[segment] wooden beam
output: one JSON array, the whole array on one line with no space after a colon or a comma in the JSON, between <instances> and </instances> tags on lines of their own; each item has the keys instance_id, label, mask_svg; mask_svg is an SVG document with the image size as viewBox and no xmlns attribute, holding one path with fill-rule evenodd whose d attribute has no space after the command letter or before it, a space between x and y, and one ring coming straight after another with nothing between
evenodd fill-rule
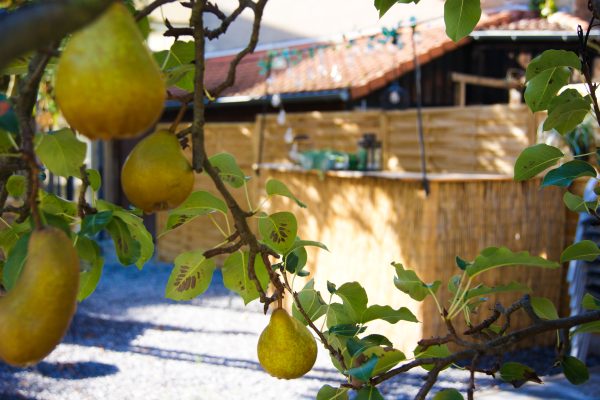
<instances>
[{"instance_id":1,"label":"wooden beam","mask_svg":"<svg viewBox=\"0 0 600 400\"><path fill-rule=\"evenodd\" d=\"M520 82L504 79L492 78L473 75L454 72L450 75L453 82L463 84L468 84L487 87L510 90L511 89L519 89L523 86Z\"/></svg>"}]
</instances>

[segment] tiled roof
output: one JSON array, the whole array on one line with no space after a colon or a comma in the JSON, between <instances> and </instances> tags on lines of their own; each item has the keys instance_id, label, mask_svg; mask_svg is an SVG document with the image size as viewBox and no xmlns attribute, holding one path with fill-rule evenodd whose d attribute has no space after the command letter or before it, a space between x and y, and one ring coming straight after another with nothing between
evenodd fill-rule
<instances>
[{"instance_id":1,"label":"tiled roof","mask_svg":"<svg viewBox=\"0 0 600 400\"><path fill-rule=\"evenodd\" d=\"M310 57L304 56L296 63L280 70L273 69L269 86L269 93L298 93L326 91L340 89L348 89L352 98L359 98L385 86L390 82L414 68L413 55L409 28L405 28L400 31L398 46L389 41L385 43L380 38L372 39L365 37L354 39L351 44L347 42L337 44L327 43L314 43L293 48L300 50L321 44L328 45L316 51ZM586 27L586 22L572 15L558 12L547 19L536 18L525 12L503 12L484 16L475 30L564 31L573 32L579 24ZM238 66L236 84L222 94L226 97L239 96L260 97L265 94L265 76L260 74L259 61L265 58L267 53L263 51L247 56ZM423 64L469 42L471 38L466 38L457 43L452 42L447 36L441 23L418 26L417 52L420 63ZM214 87L224 79L229 63L234 56L207 59L206 82L208 87Z\"/></svg>"}]
</instances>

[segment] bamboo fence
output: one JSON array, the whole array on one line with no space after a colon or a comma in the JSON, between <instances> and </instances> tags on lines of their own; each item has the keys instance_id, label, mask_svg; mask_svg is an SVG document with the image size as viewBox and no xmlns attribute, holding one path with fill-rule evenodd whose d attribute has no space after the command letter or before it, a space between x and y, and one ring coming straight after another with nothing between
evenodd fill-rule
<instances>
[{"instance_id":1,"label":"bamboo fence","mask_svg":"<svg viewBox=\"0 0 600 400\"><path fill-rule=\"evenodd\" d=\"M423 324L402 323L398 326L380 325L400 350L410 350L419 338L438 334L443 330L433 303L429 299L419 305L394 288L392 261L399 262L416 271L423 280L448 279L459 272L453 262L456 255L472 260L484 247L504 245L515 251L525 250L557 260L563 247L572 240L568 228L576 219L576 215L566 213L561 201L562 191L555 189L539 190L539 181L516 183L511 179L514 162L523 148L535 142L537 121L524 106L497 105L459 108L425 109L424 120L428 172L439 175L431 183L431 194L426 198L419 181L370 177L344 177L333 174L263 170L250 187L249 196L251 204L258 204L265 194L259 190L270 177L280 179L309 206L301 210L285 199L275 199L268 204L268 211L291 210L298 216L301 238L323 241L332 252L309 249L310 269L320 290L328 279L336 284L356 280L366 288L371 303L410 307ZM420 163L415 111L317 112L287 115L286 125L277 125L276 116L268 116L264 122L264 144L261 157L264 163L288 163L289 146L283 139L286 130L292 127L294 134L310 136L307 146L355 152L357 140L366 132L374 132L383 143L385 170L399 172L418 172ZM255 123L211 124L207 126L207 148L210 154L225 150L233 154L247 174L251 175L251 167L258 159L259 128L262 123L259 117ZM485 284L509 283L517 279L530 286L536 296L548 297L563 308L567 303L563 271L511 268L484 275ZM200 218L158 239L158 254L162 259L171 260L181 252L200 248L209 249L223 240L207 217ZM199 176L196 188L215 192L205 176ZM464 174L464 179L444 180L444 174ZM241 204L247 203L242 189L234 192ZM160 233L167 216L162 212L157 219ZM523 314L514 319L516 326L522 326L527 320ZM489 179L473 179L474 174L497 174ZM515 297L509 295L491 298L507 302ZM440 289L442 298L448 298L445 286ZM542 343L552 343L550 335ZM485 308L479 318L486 317Z\"/></svg>"}]
</instances>

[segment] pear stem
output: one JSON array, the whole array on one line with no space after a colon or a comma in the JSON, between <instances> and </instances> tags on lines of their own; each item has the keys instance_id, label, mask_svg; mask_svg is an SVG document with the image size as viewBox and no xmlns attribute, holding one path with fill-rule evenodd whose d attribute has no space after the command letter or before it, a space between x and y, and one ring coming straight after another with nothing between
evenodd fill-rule
<instances>
[{"instance_id":1,"label":"pear stem","mask_svg":"<svg viewBox=\"0 0 600 400\"><path fill-rule=\"evenodd\" d=\"M283 307L283 300L282 302L283 298L281 297L280 296L277 300L277 309L282 309Z\"/></svg>"}]
</instances>

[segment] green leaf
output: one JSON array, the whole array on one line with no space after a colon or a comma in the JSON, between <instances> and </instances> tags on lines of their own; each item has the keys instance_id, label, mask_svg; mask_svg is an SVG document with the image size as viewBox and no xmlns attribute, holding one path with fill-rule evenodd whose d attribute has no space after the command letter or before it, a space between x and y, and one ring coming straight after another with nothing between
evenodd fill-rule
<instances>
[{"instance_id":1,"label":"green leaf","mask_svg":"<svg viewBox=\"0 0 600 400\"><path fill-rule=\"evenodd\" d=\"M533 112L546 110L555 96L562 87L569 83L569 79L571 74L570 68L581 70L581 63L576 53L570 51L560 50L547 50L530 62L526 72L527 86L525 92L525 101Z\"/></svg>"},{"instance_id":2,"label":"green leaf","mask_svg":"<svg viewBox=\"0 0 600 400\"><path fill-rule=\"evenodd\" d=\"M327 305L322 298L321 294L314 289L314 282L312 278L298 294L298 297L303 309L305 310L311 321L315 321L327 313ZM292 315L306 326L308 322L300 312L295 302L292 307Z\"/></svg>"},{"instance_id":3,"label":"green leaf","mask_svg":"<svg viewBox=\"0 0 600 400\"><path fill-rule=\"evenodd\" d=\"M5 254L9 254L12 248L23 235L31 231L31 224L27 221L19 224L18 223L14 223L9 227L0 231L0 246Z\"/></svg>"},{"instance_id":4,"label":"green leaf","mask_svg":"<svg viewBox=\"0 0 600 400\"><path fill-rule=\"evenodd\" d=\"M464 271L464 270L471 264L458 256L456 256L455 259L456 264L458 267L460 269Z\"/></svg>"},{"instance_id":5,"label":"green leaf","mask_svg":"<svg viewBox=\"0 0 600 400\"><path fill-rule=\"evenodd\" d=\"M580 334L585 333L600 333L600 321L594 321L592 322L586 323L579 326L572 332L572 335Z\"/></svg>"},{"instance_id":6,"label":"green leaf","mask_svg":"<svg viewBox=\"0 0 600 400\"><path fill-rule=\"evenodd\" d=\"M449 38L456 42L470 34L478 23L481 17L481 9L480 0L446 0L444 8L444 17L446 28L446 32Z\"/></svg>"},{"instance_id":7,"label":"green leaf","mask_svg":"<svg viewBox=\"0 0 600 400\"><path fill-rule=\"evenodd\" d=\"M364 331L367 328L352 324L345 324L341 325L337 325L330 327L328 333L334 335L346 337L352 337Z\"/></svg>"},{"instance_id":8,"label":"green leaf","mask_svg":"<svg viewBox=\"0 0 600 400\"><path fill-rule=\"evenodd\" d=\"M520 363L514 362L508 362L503 364L500 370L501 379L512 384L516 388L520 387L525 383L530 381L542 384L541 380L533 369L527 366Z\"/></svg>"},{"instance_id":9,"label":"green leaf","mask_svg":"<svg viewBox=\"0 0 600 400\"><path fill-rule=\"evenodd\" d=\"M462 276L460 275L454 275L449 279L448 284L448 289L451 293L455 294L457 291L459 287L461 280Z\"/></svg>"},{"instance_id":10,"label":"green leaf","mask_svg":"<svg viewBox=\"0 0 600 400\"><path fill-rule=\"evenodd\" d=\"M426 350L422 351L421 346L417 346L414 351L415 357L416 359L429 358L446 358L452 354L448 348L444 343L443 345L436 345L428 347ZM435 365L432 364L426 364L421 366L424 370L431 371Z\"/></svg>"},{"instance_id":11,"label":"green leaf","mask_svg":"<svg viewBox=\"0 0 600 400\"><path fill-rule=\"evenodd\" d=\"M590 262L594 261L600 254L600 250L594 241L587 240L583 240L570 246L563 251L560 259L561 263L572 260L584 260Z\"/></svg>"},{"instance_id":12,"label":"green leaf","mask_svg":"<svg viewBox=\"0 0 600 400\"><path fill-rule=\"evenodd\" d=\"M373 386L365 386L357 392L357 394L354 400L384 400L384 397L382 396L377 388Z\"/></svg>"},{"instance_id":13,"label":"green leaf","mask_svg":"<svg viewBox=\"0 0 600 400\"><path fill-rule=\"evenodd\" d=\"M288 253L290 253L295 250L302 247L309 247L307 246L317 247L327 251L329 251L329 250L326 245L322 243L317 241L303 240L296 238L296 239L293 245L292 245L288 251Z\"/></svg>"},{"instance_id":14,"label":"green leaf","mask_svg":"<svg viewBox=\"0 0 600 400\"><path fill-rule=\"evenodd\" d=\"M289 212L279 212L270 215L264 218L259 219L258 227L263 241L269 246L281 254L285 254L291 249L294 244L297 233L297 222L295 216Z\"/></svg>"},{"instance_id":15,"label":"green leaf","mask_svg":"<svg viewBox=\"0 0 600 400\"><path fill-rule=\"evenodd\" d=\"M444 389L436 393L432 400L464 400L464 398L460 392L458 390L454 389Z\"/></svg>"},{"instance_id":16,"label":"green leaf","mask_svg":"<svg viewBox=\"0 0 600 400\"><path fill-rule=\"evenodd\" d=\"M414 314L410 310L405 307L400 307L399 309L395 310L391 307L387 305L383 306L379 305L371 305L362 316L362 323L366 323L374 320L379 319L383 320L391 324L394 324L401 320L405 321L414 322L419 322Z\"/></svg>"},{"instance_id":17,"label":"green leaf","mask_svg":"<svg viewBox=\"0 0 600 400\"><path fill-rule=\"evenodd\" d=\"M86 215L83 220L81 227L80 234L85 236L92 237L104 229L112 219L113 215L113 211L103 211L93 214Z\"/></svg>"},{"instance_id":18,"label":"green leaf","mask_svg":"<svg viewBox=\"0 0 600 400\"><path fill-rule=\"evenodd\" d=\"M565 376L571 384L576 385L580 385L588 381L590 377L588 368L583 362L576 358L571 356L566 356L561 360L561 365L563 372Z\"/></svg>"},{"instance_id":19,"label":"green leaf","mask_svg":"<svg viewBox=\"0 0 600 400\"><path fill-rule=\"evenodd\" d=\"M366 312L368 300L367 294L364 288L357 282L350 282L344 284L337 289L336 294L338 296L342 299L347 312L356 322L361 322L363 314Z\"/></svg>"},{"instance_id":20,"label":"green leaf","mask_svg":"<svg viewBox=\"0 0 600 400\"><path fill-rule=\"evenodd\" d=\"M29 239L31 234L27 233L19 238L13 247L6 260L3 271L3 286L9 291L14 287L25 263L27 256Z\"/></svg>"},{"instance_id":21,"label":"green leaf","mask_svg":"<svg viewBox=\"0 0 600 400\"><path fill-rule=\"evenodd\" d=\"M562 151L555 147L541 143L527 148L520 154L515 163L514 172L514 181L523 181L532 178L543 171L557 163L564 155Z\"/></svg>"},{"instance_id":22,"label":"green leaf","mask_svg":"<svg viewBox=\"0 0 600 400\"><path fill-rule=\"evenodd\" d=\"M600 310L600 299L598 299L593 296L589 293L586 293L583 298L582 303L582 307L587 310Z\"/></svg>"},{"instance_id":23,"label":"green leaf","mask_svg":"<svg viewBox=\"0 0 600 400\"><path fill-rule=\"evenodd\" d=\"M194 59L194 42L175 41L170 49L154 53L155 59L165 74L167 86L176 86L186 91L191 92L193 91L195 67L192 63Z\"/></svg>"},{"instance_id":24,"label":"green leaf","mask_svg":"<svg viewBox=\"0 0 600 400\"><path fill-rule=\"evenodd\" d=\"M289 189L284 183L276 179L270 179L266 184L266 191L269 196L277 195L289 198L296 202L299 207L305 208L307 207L305 203L301 202Z\"/></svg>"},{"instance_id":25,"label":"green leaf","mask_svg":"<svg viewBox=\"0 0 600 400\"><path fill-rule=\"evenodd\" d=\"M373 355L369 360L362 364L358 367L352 368L346 371L348 375L349 375L361 381L365 382L369 380L373 376L373 372L378 361L378 357Z\"/></svg>"},{"instance_id":26,"label":"green leaf","mask_svg":"<svg viewBox=\"0 0 600 400\"><path fill-rule=\"evenodd\" d=\"M238 165L233 155L226 153L220 153L209 158L210 163L215 167L222 181L234 188L239 188L243 186L247 180L245 175Z\"/></svg>"},{"instance_id":27,"label":"green leaf","mask_svg":"<svg viewBox=\"0 0 600 400\"><path fill-rule=\"evenodd\" d=\"M348 339L347 344L347 348L350 355L354 357L367 350L371 348L376 347L383 345L392 347L392 343L386 337L381 335L373 334L374 335L369 335L361 339L356 338L352 338Z\"/></svg>"},{"instance_id":28,"label":"green leaf","mask_svg":"<svg viewBox=\"0 0 600 400\"><path fill-rule=\"evenodd\" d=\"M87 169L86 172L87 178L91 188L94 192L97 192L101 187L102 181L101 176L98 170L94 169Z\"/></svg>"},{"instance_id":29,"label":"green leaf","mask_svg":"<svg viewBox=\"0 0 600 400\"><path fill-rule=\"evenodd\" d=\"M486 271L497 268L507 266L519 266L517 265L539 267L553 269L559 268L560 264L550 261L538 256L532 256L525 251L514 253L506 247L490 247L483 250L475 260L466 270L467 275L472 278Z\"/></svg>"},{"instance_id":30,"label":"green leaf","mask_svg":"<svg viewBox=\"0 0 600 400\"><path fill-rule=\"evenodd\" d=\"M0 129L0 154L4 154L9 153L13 150L17 150L18 148L15 141L14 137L15 135L1 128Z\"/></svg>"},{"instance_id":31,"label":"green leaf","mask_svg":"<svg viewBox=\"0 0 600 400\"><path fill-rule=\"evenodd\" d=\"M406 356L400 351L395 349L389 348L377 347L371 347L364 351L365 356L369 357L376 356L378 357L378 361L374 369L373 374L375 376L386 372L391 369L395 366L400 362L406 359Z\"/></svg>"},{"instance_id":32,"label":"green leaf","mask_svg":"<svg viewBox=\"0 0 600 400\"><path fill-rule=\"evenodd\" d=\"M113 240L118 258L120 263L126 266L136 263L140 257L141 253L141 247L139 242L135 240L128 228L128 227L120 218L114 218L107 224L106 229Z\"/></svg>"},{"instance_id":33,"label":"green leaf","mask_svg":"<svg viewBox=\"0 0 600 400\"><path fill-rule=\"evenodd\" d=\"M586 176L592 177L596 177L596 171L594 167L587 162L578 160L574 160L566 163L555 169L548 172L542 182L542 187L553 186L564 187L568 187L575 179Z\"/></svg>"},{"instance_id":34,"label":"green leaf","mask_svg":"<svg viewBox=\"0 0 600 400\"><path fill-rule=\"evenodd\" d=\"M563 201L569 210L580 213L583 212L589 213L591 209L593 212L598 208L599 202L598 200L592 201L586 201L581 197L573 194L567 191L563 197Z\"/></svg>"},{"instance_id":35,"label":"green leaf","mask_svg":"<svg viewBox=\"0 0 600 400\"><path fill-rule=\"evenodd\" d=\"M167 284L165 291L165 297L174 300L181 301L190 300L203 293L208 289L216 266L214 260L205 258L202 250L181 253L174 261L174 267Z\"/></svg>"},{"instance_id":36,"label":"green leaf","mask_svg":"<svg viewBox=\"0 0 600 400\"><path fill-rule=\"evenodd\" d=\"M181 226L193 220L197 217L218 211L226 215L228 210L224 201L210 193L205 191L198 191L193 193L178 207L168 212L168 217L165 229L162 234Z\"/></svg>"},{"instance_id":37,"label":"green leaf","mask_svg":"<svg viewBox=\"0 0 600 400\"><path fill-rule=\"evenodd\" d=\"M574 130L585 118L590 111L592 102L590 96L583 97L576 89L567 89L551 101L548 108L548 116L544 123L543 128L546 131L553 129L564 135Z\"/></svg>"},{"instance_id":38,"label":"green leaf","mask_svg":"<svg viewBox=\"0 0 600 400\"><path fill-rule=\"evenodd\" d=\"M25 191L26 180L25 176L21 175L11 175L6 183L6 189L9 195L15 197L19 197L23 195Z\"/></svg>"},{"instance_id":39,"label":"green leaf","mask_svg":"<svg viewBox=\"0 0 600 400\"><path fill-rule=\"evenodd\" d=\"M133 239L139 244L140 252L139 257L135 263L136 267L141 270L146 263L151 259L154 253L154 242L151 233L146 228L142 218L122 209L117 209L113 211L113 217L121 220L126 224Z\"/></svg>"},{"instance_id":40,"label":"green leaf","mask_svg":"<svg viewBox=\"0 0 600 400\"><path fill-rule=\"evenodd\" d=\"M84 236L78 236L75 245L80 261L81 266L80 281L77 297L77 301L80 302L90 296L95 290L100 280L103 270L104 260L101 254L101 250L96 242Z\"/></svg>"},{"instance_id":41,"label":"green leaf","mask_svg":"<svg viewBox=\"0 0 600 400\"><path fill-rule=\"evenodd\" d=\"M348 394L349 388L335 388L329 385L324 385L317 394L316 400L348 400Z\"/></svg>"},{"instance_id":42,"label":"green leaf","mask_svg":"<svg viewBox=\"0 0 600 400\"><path fill-rule=\"evenodd\" d=\"M50 214L60 216L77 217L77 204L73 202L63 199L53 194L48 193L40 190L40 207L43 212Z\"/></svg>"},{"instance_id":43,"label":"green leaf","mask_svg":"<svg viewBox=\"0 0 600 400\"><path fill-rule=\"evenodd\" d=\"M505 285L500 285L493 287L489 287L481 284L467 291L464 297L465 302L469 299L495 293L518 292L523 292L527 293L531 291L529 287L518 282L513 281L509 284Z\"/></svg>"},{"instance_id":44,"label":"green leaf","mask_svg":"<svg viewBox=\"0 0 600 400\"><path fill-rule=\"evenodd\" d=\"M230 255L225 261L222 269L223 279L225 287L241 296L246 305L259 297L259 293L254 282L249 278L248 267L249 253L245 250L243 253L237 252ZM269 282L269 275L261 256L256 256L254 266L255 272L263 290L267 290Z\"/></svg>"},{"instance_id":45,"label":"green leaf","mask_svg":"<svg viewBox=\"0 0 600 400\"><path fill-rule=\"evenodd\" d=\"M543 319L550 320L559 319L559 317L555 306L552 301L546 298L540 297L531 297L531 304L534 311L537 316Z\"/></svg>"},{"instance_id":46,"label":"green leaf","mask_svg":"<svg viewBox=\"0 0 600 400\"><path fill-rule=\"evenodd\" d=\"M346 307L342 304L338 303L332 303L329 307L327 314L327 327L330 328L336 325L343 325L356 324L359 322L350 308Z\"/></svg>"},{"instance_id":47,"label":"green leaf","mask_svg":"<svg viewBox=\"0 0 600 400\"><path fill-rule=\"evenodd\" d=\"M306 264L308 260L308 255L306 249L303 247L297 248L291 252L289 252L284 258L285 267L287 271L293 274L298 274L301 276L304 271L302 269Z\"/></svg>"},{"instance_id":48,"label":"green leaf","mask_svg":"<svg viewBox=\"0 0 600 400\"><path fill-rule=\"evenodd\" d=\"M80 177L80 168L85 160L87 150L87 146L84 142L80 141L70 129L63 129L55 132L42 135L39 143L36 148L36 153L44 165L55 175L66 177L71 176Z\"/></svg>"},{"instance_id":49,"label":"green leaf","mask_svg":"<svg viewBox=\"0 0 600 400\"><path fill-rule=\"evenodd\" d=\"M426 297L432 293L436 293L442 283L438 280L431 284L426 284L421 280L418 277L415 271L404 269L403 265L398 263L391 264L395 267L397 276L394 279L394 283L397 288L408 295L413 299L419 301L423 301Z\"/></svg>"}]
</instances>

